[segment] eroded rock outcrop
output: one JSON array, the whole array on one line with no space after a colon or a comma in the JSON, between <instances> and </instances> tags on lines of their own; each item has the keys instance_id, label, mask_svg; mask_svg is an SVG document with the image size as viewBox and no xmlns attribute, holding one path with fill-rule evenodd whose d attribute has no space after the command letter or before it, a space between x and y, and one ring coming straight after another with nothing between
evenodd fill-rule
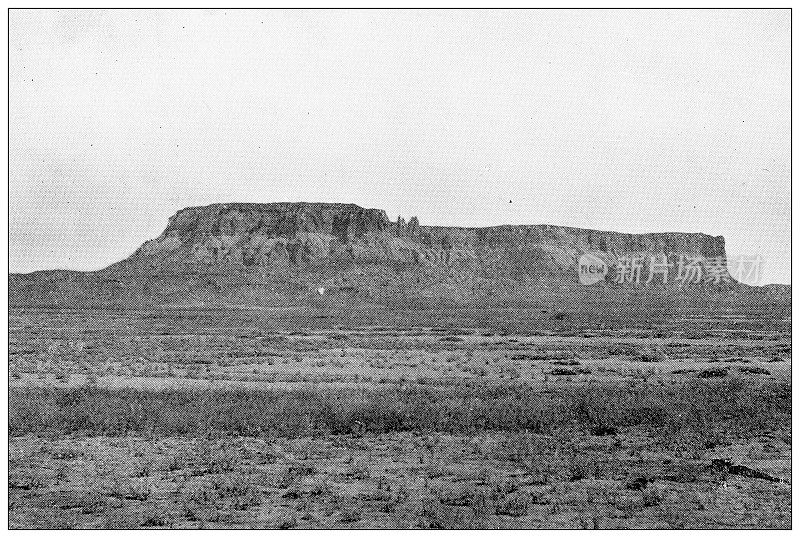
<instances>
[{"instance_id":1,"label":"eroded rock outcrop","mask_svg":"<svg viewBox=\"0 0 800 538\"><path fill-rule=\"evenodd\" d=\"M49 298L78 294L68 287L80 288L80 297L101 296L100 301L137 301L137 296L157 303L192 299L203 302L228 301L232 295L241 302L259 302L283 294L302 295L320 286L381 298L445 297L456 302L478 302L495 294L523 296L537 290L562 290L578 287L578 259L589 252L612 268L628 257L640 258L640 283L617 278L613 270L597 285L609 288L642 285L653 262L669 267L650 285L671 288L688 285L721 287L719 282L680 280L681 260L698 260L701 265L725 258L724 238L698 233L629 234L547 225L503 226L480 228L421 226L417 218L390 220L383 210L363 208L353 204L323 203L278 203L254 204L231 203L187 208L174 214L161 236L144 243L132 256L96 273L71 273L69 277L48 272L11 276L11 302L33 296ZM724 285L735 286L723 265Z\"/></svg>"},{"instance_id":2,"label":"eroded rock outcrop","mask_svg":"<svg viewBox=\"0 0 800 538\"><path fill-rule=\"evenodd\" d=\"M421 226L415 216L407 224L402 217L391 223L383 210L362 208L351 204L300 203L277 203L273 204L222 204L184 209L173 216L164 232L156 239L147 242L131 257L115 267L120 270L176 272L214 268L266 270L288 266L312 267L345 262L410 266L453 267L480 275L496 275L520 280L545 277L575 281L579 256L593 252L611 266L618 264L621 257L636 256L642 258L642 269L646 272L652 259L662 260L676 272L681 257L704 260L720 259L725 257L724 238L695 233L657 233L636 235L547 225L503 226L480 228Z\"/></svg>"}]
</instances>

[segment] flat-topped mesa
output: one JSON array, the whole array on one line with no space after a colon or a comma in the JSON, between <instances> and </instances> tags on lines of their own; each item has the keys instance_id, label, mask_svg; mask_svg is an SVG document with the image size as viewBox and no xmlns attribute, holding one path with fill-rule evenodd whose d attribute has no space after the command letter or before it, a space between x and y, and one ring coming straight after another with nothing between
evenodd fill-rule
<instances>
[{"instance_id":1,"label":"flat-topped mesa","mask_svg":"<svg viewBox=\"0 0 800 538\"><path fill-rule=\"evenodd\" d=\"M706 234L673 232L634 234L548 225L506 225L482 228L421 227L420 240L433 248L452 249L456 257L461 250L474 252L483 262L483 267L490 271L535 274L571 273L577 271L578 260L583 254L590 253L604 260L609 266L616 265L623 256L641 258L642 268L648 270L654 257L657 261L665 260L672 265L671 270L677 273L681 259L721 260L725 258L725 242L722 236L714 237Z\"/></svg>"},{"instance_id":2,"label":"flat-topped mesa","mask_svg":"<svg viewBox=\"0 0 800 538\"><path fill-rule=\"evenodd\" d=\"M326 259L332 254L340 254L347 246L366 236L384 235L392 224L383 210L363 208L354 204L329 203L281 202L264 204L250 203L233 203L185 208L171 217L168 226L158 238L147 242L132 256L114 267L118 269L162 269L169 272L180 271L188 267L243 266L252 268L265 267L275 264L293 264L316 263Z\"/></svg>"},{"instance_id":3,"label":"flat-topped mesa","mask_svg":"<svg viewBox=\"0 0 800 538\"><path fill-rule=\"evenodd\" d=\"M468 228L425 226L420 227L419 241L448 261L474 257L483 273L498 278L521 280L542 278L577 283L578 260L585 254L591 254L604 261L609 267L607 282L612 283L617 280L614 269L627 258L640 267L638 271L642 279L649 278L651 264L661 264L661 271L666 265L668 273L659 279L662 284L683 283L682 263L700 263L704 270L708 264L722 264L724 272L725 244L723 236L714 237L706 234L673 232L640 234L633 234L548 225L505 225L483 228Z\"/></svg>"},{"instance_id":4,"label":"flat-topped mesa","mask_svg":"<svg viewBox=\"0 0 800 538\"><path fill-rule=\"evenodd\" d=\"M724 238L697 233L662 233L632 234L548 225L507 225L482 228L421 226L415 216L407 222L400 216L392 223L383 210L363 208L354 204L324 203L287 203L247 203L218 204L181 210L172 217L165 231L157 238L147 242L130 258L113 267L138 271L180 272L188 269L206 271L239 269L270 271L288 267L299 268L345 263L391 265L400 268L422 267L443 269L452 276L452 267L461 277L506 278L518 281L545 278L577 282L577 260L585 253L594 253L610 265L615 265L621 256L639 255L643 258L643 269L647 268L652 256L667 256L674 267L682 257L710 259L725 257Z\"/></svg>"},{"instance_id":5,"label":"flat-topped mesa","mask_svg":"<svg viewBox=\"0 0 800 538\"><path fill-rule=\"evenodd\" d=\"M115 305L200 303L205 304L294 304L323 287L328 298L338 293L355 295L369 301L447 301L451 304L483 304L491 298L526 301L543 294L563 294L565 302L584 290L578 268L583 255L590 253L607 265L605 277L587 290L619 291L659 287L670 293L685 285L697 285L713 292L746 289L734 283L708 286L708 280L686 281L682 259L700 260L704 278L712 267L730 283L725 264L709 267L708 260L725 260L725 239L700 233L659 233L633 234L547 225L506 225L481 228L467 227L422 226L416 218L390 220L384 210L363 208L351 203L231 203L187 208L176 212L161 235L143 244L131 257L94 273L48 271L27 275L10 275L11 304L92 304ZM622 260L633 257L640 259L640 282L620 279ZM648 279L655 259L660 271L652 283Z\"/></svg>"},{"instance_id":6,"label":"flat-topped mesa","mask_svg":"<svg viewBox=\"0 0 800 538\"><path fill-rule=\"evenodd\" d=\"M279 202L275 203L231 203L187 208L178 212L172 217L162 237L176 237L185 238L193 235L236 236L241 234L292 237L299 233L323 233L346 239L363 235L370 232L377 233L385 231L389 226L389 221L384 210L362 208L354 204L331 203Z\"/></svg>"},{"instance_id":7,"label":"flat-topped mesa","mask_svg":"<svg viewBox=\"0 0 800 538\"><path fill-rule=\"evenodd\" d=\"M424 241L433 245L439 243L476 247L485 246L504 246L530 244L569 246L586 251L617 253L648 252L655 253L684 253L711 258L725 255L724 237L720 236L716 237L701 233L671 232L636 234L586 229L552 225L501 225L492 227L474 228L431 226L422 226L420 234Z\"/></svg>"}]
</instances>

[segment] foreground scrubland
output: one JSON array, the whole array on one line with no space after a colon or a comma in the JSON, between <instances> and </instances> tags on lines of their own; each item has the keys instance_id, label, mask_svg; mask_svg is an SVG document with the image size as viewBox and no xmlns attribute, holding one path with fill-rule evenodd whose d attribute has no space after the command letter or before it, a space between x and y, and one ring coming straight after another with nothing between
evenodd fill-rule
<instances>
[{"instance_id":1,"label":"foreground scrubland","mask_svg":"<svg viewBox=\"0 0 800 538\"><path fill-rule=\"evenodd\" d=\"M626 326L583 326L556 318L536 327L468 323L455 318L438 325L336 325L335 319L319 318L301 324L285 315L253 318L238 312L161 312L155 313L16 311L11 320L9 419L9 519L12 528L129 528L133 527L352 528L649 528L790 527L791 504L791 349L789 320L730 316L651 323L634 320Z\"/></svg>"}]
</instances>

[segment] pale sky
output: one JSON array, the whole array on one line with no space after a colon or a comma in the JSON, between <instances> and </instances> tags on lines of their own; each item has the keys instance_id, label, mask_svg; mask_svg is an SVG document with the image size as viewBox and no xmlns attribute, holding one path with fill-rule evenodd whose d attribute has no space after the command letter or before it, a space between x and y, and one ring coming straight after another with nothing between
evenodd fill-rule
<instances>
[{"instance_id":1,"label":"pale sky","mask_svg":"<svg viewBox=\"0 0 800 538\"><path fill-rule=\"evenodd\" d=\"M725 236L729 255L760 255L765 259L763 283L790 281L790 11L678 11L126 11L10 11L10 272L57 268L96 270L130 255L143 241L160 235L170 216L183 207L222 202L329 201L386 209L390 218L418 216L422 225L553 224L633 233L679 231Z\"/></svg>"}]
</instances>

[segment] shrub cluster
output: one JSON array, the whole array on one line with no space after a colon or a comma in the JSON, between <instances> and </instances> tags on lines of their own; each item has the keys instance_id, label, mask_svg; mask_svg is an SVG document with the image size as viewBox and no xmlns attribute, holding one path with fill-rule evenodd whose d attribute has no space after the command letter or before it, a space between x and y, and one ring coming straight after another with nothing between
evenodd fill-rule
<instances>
[{"instance_id":1,"label":"shrub cluster","mask_svg":"<svg viewBox=\"0 0 800 538\"><path fill-rule=\"evenodd\" d=\"M132 433L196 436L214 431L243 435L297 436L351 433L357 423L367 432L426 431L467 434L485 431L529 431L546 433L565 425L607 430L639 425L660 428L703 427L725 423L740 430L760 431L791 420L791 386L789 381L724 378L716 381L696 379L673 385L577 384L544 392L528 385L467 386L437 387L430 386L353 388L252 389L156 390L114 389L85 386L74 388L11 388L9 398L9 430L11 435L52 432L121 435Z\"/></svg>"}]
</instances>

